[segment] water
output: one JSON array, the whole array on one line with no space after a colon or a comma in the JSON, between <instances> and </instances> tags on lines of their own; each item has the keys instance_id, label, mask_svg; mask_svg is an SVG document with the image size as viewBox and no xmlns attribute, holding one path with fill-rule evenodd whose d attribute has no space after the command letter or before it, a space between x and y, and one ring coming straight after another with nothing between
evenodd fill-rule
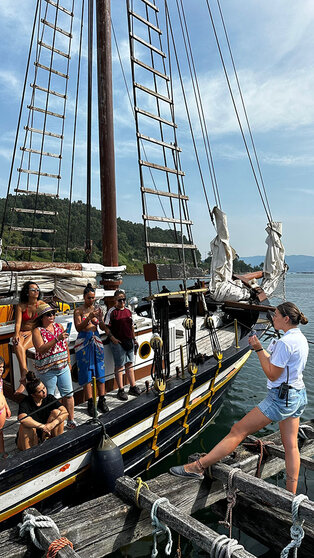
<instances>
[{"instance_id":1,"label":"water","mask_svg":"<svg viewBox=\"0 0 314 558\"><path fill-rule=\"evenodd\" d=\"M241 418L264 397L266 390L266 378L260 366L257 355L253 354L241 371L230 390L228 400L226 400L215 423L211 423L199 436L154 467L148 475L152 477L167 471L170 466L186 462L188 456L196 451L209 451L229 430L232 424ZM308 318L309 323L301 328L308 340L314 342L314 297L310 296L314 288L314 274L306 273L291 273L287 275L286 288L286 297L297 305ZM308 363L304 375L308 396L308 404L303 416L304 421L313 418L314 387L311 381L314 376L314 344L310 344L310 351ZM143 558L151 555L152 539L147 538L126 547L111 555L111 558L131 557ZM142 276L126 276L123 283L127 298L134 294L140 299L148 294L147 286ZM273 558L272 553L267 552L267 548L234 529L233 536L239 540L247 550L258 557ZM314 499L314 472L307 472L305 478L305 471L301 469L298 492L308 493L309 498ZM215 515L208 509L197 513L196 518L204 524L221 533L226 533L217 523ZM206 554L188 541L182 541L181 545L183 557L198 558ZM267 427L261 432L264 434L272 432L278 428L276 424ZM174 281L167 283L169 289L175 290L178 286ZM280 485L284 487L284 476L282 473L278 481ZM162 544L157 547L161 549L159 556L163 555ZM171 556L175 555L174 549Z\"/></svg>"}]
</instances>

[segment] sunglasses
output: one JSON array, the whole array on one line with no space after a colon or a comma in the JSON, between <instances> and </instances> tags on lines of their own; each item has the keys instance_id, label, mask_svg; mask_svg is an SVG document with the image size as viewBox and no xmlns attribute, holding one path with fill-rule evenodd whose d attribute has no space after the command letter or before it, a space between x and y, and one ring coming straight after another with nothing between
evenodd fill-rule
<instances>
[{"instance_id":1,"label":"sunglasses","mask_svg":"<svg viewBox=\"0 0 314 558\"><path fill-rule=\"evenodd\" d=\"M37 288L30 288L29 291L32 292L39 292L39 289Z\"/></svg>"},{"instance_id":2,"label":"sunglasses","mask_svg":"<svg viewBox=\"0 0 314 558\"><path fill-rule=\"evenodd\" d=\"M45 393L45 389L47 388L43 388L39 390L38 389L37 394L44 393Z\"/></svg>"},{"instance_id":3,"label":"sunglasses","mask_svg":"<svg viewBox=\"0 0 314 558\"><path fill-rule=\"evenodd\" d=\"M125 302L126 300L126 298L121 298L116 300L119 302Z\"/></svg>"},{"instance_id":4,"label":"sunglasses","mask_svg":"<svg viewBox=\"0 0 314 558\"><path fill-rule=\"evenodd\" d=\"M45 312L44 316L49 317L55 316L55 312L53 311L51 311L46 313Z\"/></svg>"}]
</instances>

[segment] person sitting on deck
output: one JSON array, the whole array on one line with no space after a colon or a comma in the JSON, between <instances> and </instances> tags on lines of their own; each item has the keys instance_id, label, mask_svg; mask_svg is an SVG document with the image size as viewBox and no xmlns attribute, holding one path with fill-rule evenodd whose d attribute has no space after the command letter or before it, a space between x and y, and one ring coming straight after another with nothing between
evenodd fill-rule
<instances>
[{"instance_id":1,"label":"person sitting on deck","mask_svg":"<svg viewBox=\"0 0 314 558\"><path fill-rule=\"evenodd\" d=\"M276 343L269 346L267 352L255 334L248 339L251 347L258 355L262 369L268 379L267 385L268 391L266 398L262 401L239 421L233 425L228 435L224 438L208 453L192 463L171 468L170 473L176 476L194 478L202 480L206 469L234 451L239 444L250 434L255 433L273 422L279 422L281 438L285 451L286 477L286 489L295 494L297 489L299 471L300 467L300 455L298 447L298 433L300 417L303 413L307 402L307 395L303 380L303 373L307 360L309 349L307 340L298 327L299 322L304 325L308 323L308 320L295 304L290 302L285 302L277 306L273 318L273 325L276 330L283 330L284 334Z\"/></svg>"},{"instance_id":2,"label":"person sitting on deck","mask_svg":"<svg viewBox=\"0 0 314 558\"><path fill-rule=\"evenodd\" d=\"M123 384L123 374L125 370L128 381L130 385L129 394L135 396L141 395L141 389L136 385L133 365L134 361L134 348L138 346L135 336L132 315L131 311L125 305L126 299L125 290L119 289L114 292L115 305L109 309L105 319L105 330L110 340L110 345L113 356L115 367L115 376L118 387L118 391L117 398L123 401L128 399L128 394L124 391Z\"/></svg>"},{"instance_id":3,"label":"person sitting on deck","mask_svg":"<svg viewBox=\"0 0 314 558\"><path fill-rule=\"evenodd\" d=\"M0 356L0 458L5 458L9 455L5 453L4 444L3 429L5 422L6 418L10 418L11 414L10 409L3 392L3 376L5 369L5 363L4 359Z\"/></svg>"},{"instance_id":4,"label":"person sitting on deck","mask_svg":"<svg viewBox=\"0 0 314 558\"><path fill-rule=\"evenodd\" d=\"M26 450L49 438L55 437L63 433L64 429L64 422L68 415L66 408L52 395L47 395L47 390L41 380L36 377L35 373L30 371L26 377L26 390L28 394L19 405L18 418L20 425L17 437L17 445L20 450Z\"/></svg>"},{"instance_id":5,"label":"person sitting on deck","mask_svg":"<svg viewBox=\"0 0 314 558\"><path fill-rule=\"evenodd\" d=\"M34 323L37 316L37 309L39 305L44 303L41 299L41 293L38 285L32 281L28 281L24 283L20 293L20 303L16 306L15 323L15 332L12 340L14 348L14 351L17 357L20 369L20 384L15 393L16 394L22 394L25 387L25 381L27 370L26 351L33 346L32 335L32 331L34 327Z\"/></svg>"},{"instance_id":6,"label":"person sitting on deck","mask_svg":"<svg viewBox=\"0 0 314 558\"><path fill-rule=\"evenodd\" d=\"M75 351L78 370L78 380L84 391L84 397L87 402L87 410L89 415L93 417L93 408L92 389L91 385L92 377L96 377L97 383L97 388L99 397L97 407L102 414L109 411L105 396L105 377L104 354L104 347L97 329L99 325L101 331L105 329L101 307L95 307L95 291L90 282L85 288L83 294L85 303L74 311L74 321L76 329L79 333L75 344Z\"/></svg>"}]
</instances>

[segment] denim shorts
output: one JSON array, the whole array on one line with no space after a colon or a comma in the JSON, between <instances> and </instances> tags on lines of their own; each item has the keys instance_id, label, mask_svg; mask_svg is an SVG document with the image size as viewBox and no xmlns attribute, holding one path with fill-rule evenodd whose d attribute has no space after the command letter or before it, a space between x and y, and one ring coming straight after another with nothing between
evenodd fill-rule
<instances>
[{"instance_id":1,"label":"denim shorts","mask_svg":"<svg viewBox=\"0 0 314 558\"><path fill-rule=\"evenodd\" d=\"M110 345L113 356L114 362L116 368L119 368L123 366L127 363L133 363L134 361L134 349L128 350L130 351L125 351L120 343L116 344L110 341Z\"/></svg>"},{"instance_id":2,"label":"denim shorts","mask_svg":"<svg viewBox=\"0 0 314 558\"><path fill-rule=\"evenodd\" d=\"M289 417L298 418L303 414L307 401L307 396L305 388L298 390L294 388L290 388L288 394L288 405L286 405L286 398L282 399L278 398L279 388L273 388L268 390L268 396L258 404L258 407L264 415L272 421L279 422Z\"/></svg>"},{"instance_id":3,"label":"denim shorts","mask_svg":"<svg viewBox=\"0 0 314 558\"><path fill-rule=\"evenodd\" d=\"M72 383L71 372L67 364L64 368L60 369L56 369L50 368L47 372L40 374L40 378L43 383L47 389L48 394L54 395L57 386L61 396L62 397L66 396L71 397L73 394L73 388Z\"/></svg>"}]
</instances>

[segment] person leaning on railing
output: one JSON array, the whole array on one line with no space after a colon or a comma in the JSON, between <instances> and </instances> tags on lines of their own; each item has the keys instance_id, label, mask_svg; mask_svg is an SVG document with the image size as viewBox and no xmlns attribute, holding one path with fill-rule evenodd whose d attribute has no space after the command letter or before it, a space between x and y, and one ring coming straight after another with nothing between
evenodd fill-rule
<instances>
[{"instance_id":1,"label":"person leaning on railing","mask_svg":"<svg viewBox=\"0 0 314 558\"><path fill-rule=\"evenodd\" d=\"M43 383L36 376L34 372L28 372L26 376L26 390L28 394L19 405L18 418L20 425L16 441L17 445L20 450L26 450L49 438L55 437L63 433L64 427L64 422L68 415L66 408L52 395L47 395L47 390Z\"/></svg>"}]
</instances>

